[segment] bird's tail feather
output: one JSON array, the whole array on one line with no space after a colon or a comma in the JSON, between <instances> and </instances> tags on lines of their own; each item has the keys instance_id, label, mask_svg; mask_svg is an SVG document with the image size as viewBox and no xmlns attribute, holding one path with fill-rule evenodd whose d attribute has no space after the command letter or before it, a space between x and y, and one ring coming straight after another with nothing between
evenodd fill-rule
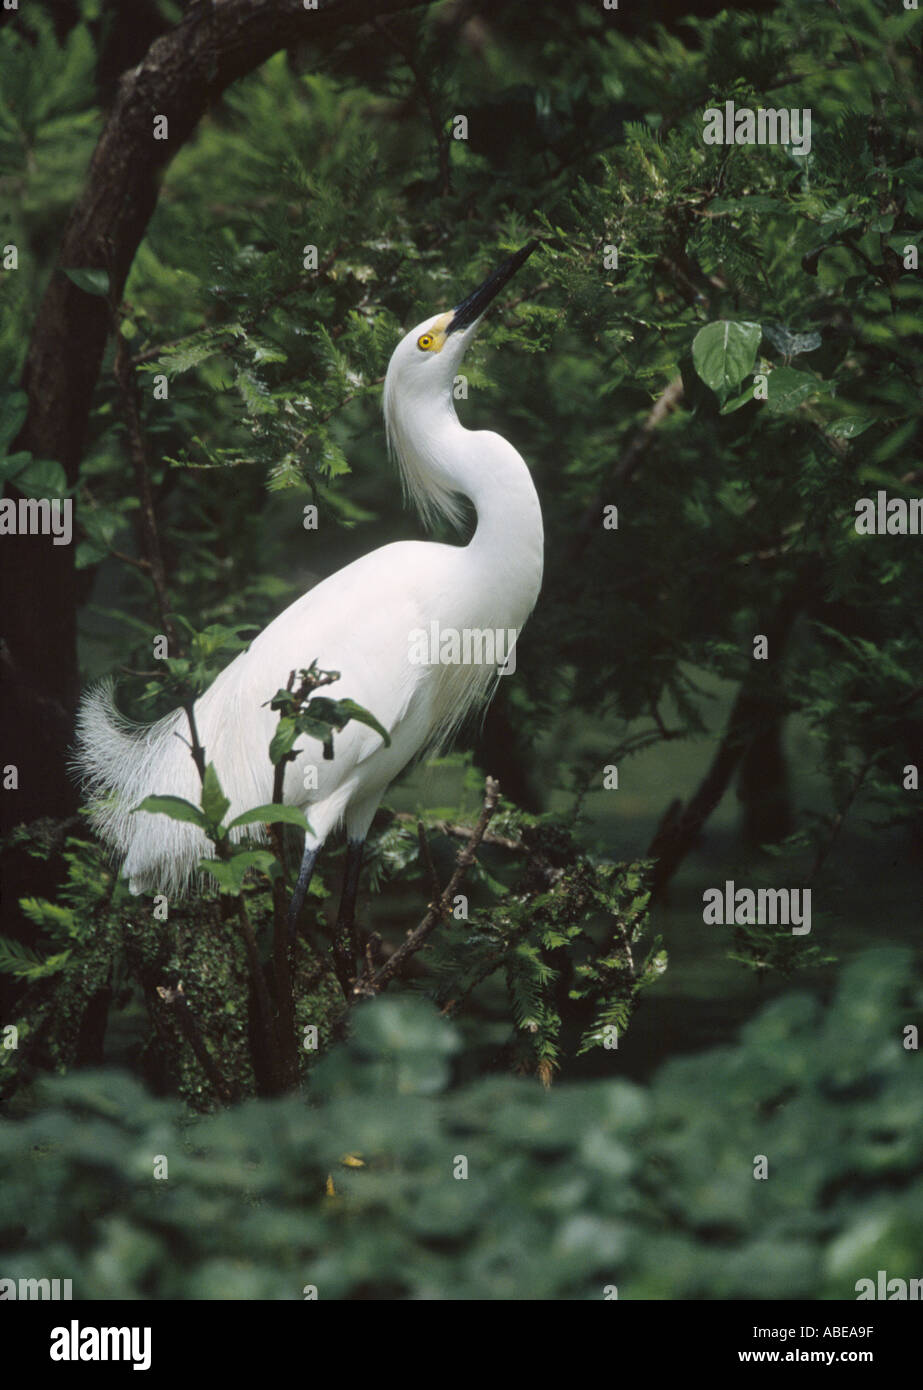
<instances>
[{"instance_id":1,"label":"bird's tail feather","mask_svg":"<svg viewBox=\"0 0 923 1390\"><path fill-rule=\"evenodd\" d=\"M173 794L199 804L199 780L190 752L185 712L178 709L151 726L136 725L119 713L114 700L114 683L109 679L89 691L82 700L77 717L76 744L71 764L85 789L93 827L124 861L123 873L133 892L149 891L170 896L181 894L197 876L198 859L211 853L210 842L196 826L161 814L133 813L135 807L148 795Z\"/></svg>"}]
</instances>

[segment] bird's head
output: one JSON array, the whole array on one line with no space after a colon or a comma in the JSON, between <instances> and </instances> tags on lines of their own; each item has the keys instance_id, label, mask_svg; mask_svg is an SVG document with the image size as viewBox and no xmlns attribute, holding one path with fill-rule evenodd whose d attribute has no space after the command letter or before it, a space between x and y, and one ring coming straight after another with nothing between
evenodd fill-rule
<instances>
[{"instance_id":1,"label":"bird's head","mask_svg":"<svg viewBox=\"0 0 923 1390\"><path fill-rule=\"evenodd\" d=\"M457 369L486 309L494 298L539 244L535 239L505 261L473 292L452 309L427 318L411 330L397 346L390 361L385 384L385 409L387 415L389 394L393 398L394 392L432 395L451 389Z\"/></svg>"},{"instance_id":2,"label":"bird's head","mask_svg":"<svg viewBox=\"0 0 923 1390\"><path fill-rule=\"evenodd\" d=\"M484 282L451 310L434 315L418 324L400 341L390 360L384 384L383 405L389 446L400 464L405 483L427 520L435 509L454 518L458 510L444 493L438 479L425 479L421 472L420 447L425 441L414 437L414 421L424 422L434 405L452 405L453 387L462 359L488 305L540 243L534 239L502 263ZM430 459L429 466L438 465L438 459Z\"/></svg>"}]
</instances>

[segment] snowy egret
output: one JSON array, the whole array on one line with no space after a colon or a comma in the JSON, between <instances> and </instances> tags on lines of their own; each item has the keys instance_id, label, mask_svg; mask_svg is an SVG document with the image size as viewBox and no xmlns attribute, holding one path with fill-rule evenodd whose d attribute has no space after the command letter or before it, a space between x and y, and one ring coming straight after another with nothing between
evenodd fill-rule
<instances>
[{"instance_id":1,"label":"snowy egret","mask_svg":"<svg viewBox=\"0 0 923 1390\"><path fill-rule=\"evenodd\" d=\"M539 243L532 241L508 259L454 309L425 319L400 340L388 364L383 401L387 438L408 495L426 523L441 515L457 525L462 515L458 493L472 502L478 522L466 546L420 541L395 542L371 552L320 582L281 613L194 703L198 736L230 802L230 818L272 800L273 768L267 752L278 718L266 705L292 670L312 664L341 674L323 693L351 698L368 709L391 735L389 747L373 729L354 720L336 737L334 760L323 760L319 741L303 736L284 777L283 800L303 809L311 825L289 914L294 928L320 850L331 832L345 819L347 858L334 953L339 980L347 991L355 968L355 902L366 835L387 786L412 760L444 743L469 711L489 700L506 653L499 642L491 660L460 639L468 633L519 633L537 600L543 568L543 530L539 501L528 468L516 450L497 433L464 429L454 411L453 388L460 363L487 306ZM187 719L180 708L148 728L127 722L115 708L111 681L87 692L79 709L75 765L95 803L91 816L98 832L121 856L131 891L179 894L187 889L211 845L196 825L133 810L147 795L173 794L198 803L198 775L186 743ZM413 643L431 632L456 635L457 643L423 661Z\"/></svg>"}]
</instances>

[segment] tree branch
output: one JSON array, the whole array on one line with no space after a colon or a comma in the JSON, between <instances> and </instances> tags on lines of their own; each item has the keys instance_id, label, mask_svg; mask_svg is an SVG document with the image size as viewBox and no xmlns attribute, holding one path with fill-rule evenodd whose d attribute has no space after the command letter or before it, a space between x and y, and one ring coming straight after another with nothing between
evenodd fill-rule
<instances>
[{"instance_id":1,"label":"tree branch","mask_svg":"<svg viewBox=\"0 0 923 1390\"><path fill-rule=\"evenodd\" d=\"M482 837L482 843L492 845L525 855L530 853L528 846L523 841L486 831ZM450 822L434 821L431 828L450 837L468 840L475 831L472 826ZM400 822L419 824L419 819L415 814L407 812L396 812L393 817Z\"/></svg>"},{"instance_id":2,"label":"tree branch","mask_svg":"<svg viewBox=\"0 0 923 1390\"><path fill-rule=\"evenodd\" d=\"M644 856L656 861L652 874L652 899L660 897L682 861L693 847L707 820L719 803L754 736L760 726L778 706L778 674L770 682L761 662L740 686L723 735L710 765L696 792L684 806L677 799L671 803ZM796 577L793 585L782 597L772 615L759 630L767 636L773 660L778 661L797 615L811 598L817 579L815 564L810 561Z\"/></svg>"},{"instance_id":3,"label":"tree branch","mask_svg":"<svg viewBox=\"0 0 923 1390\"><path fill-rule=\"evenodd\" d=\"M440 176L440 190L443 197L451 193L451 173L449 151L449 139L444 127L444 120L440 116L431 88L417 62L411 47L403 43L391 28L379 20L375 20L375 26L403 58L414 79L420 94L426 106L437 147Z\"/></svg>"},{"instance_id":4,"label":"tree branch","mask_svg":"<svg viewBox=\"0 0 923 1390\"><path fill-rule=\"evenodd\" d=\"M613 484L630 480L638 465L642 456L649 446L657 429L680 403L684 392L682 377L677 375L665 388L613 467L602 481L576 529L571 551L572 559L581 555L589 536L599 524L602 508L607 500L609 490Z\"/></svg>"},{"instance_id":5,"label":"tree branch","mask_svg":"<svg viewBox=\"0 0 923 1390\"><path fill-rule=\"evenodd\" d=\"M130 350L118 324L118 308L113 304L113 319L117 343L113 370L118 389L121 411L127 434L129 452L140 504L138 527L145 566L154 588L160 620L172 654L176 654L178 643L175 628L168 615L170 605L155 510L146 445L144 440L135 375Z\"/></svg>"},{"instance_id":6,"label":"tree branch","mask_svg":"<svg viewBox=\"0 0 923 1390\"><path fill-rule=\"evenodd\" d=\"M175 988L161 986L157 986L157 994L172 1010L181 1032L190 1045L194 1054L219 1098L224 1104L230 1104L233 1098L230 1088L222 1075L204 1042L196 1020L190 1009L180 980Z\"/></svg>"},{"instance_id":7,"label":"tree branch","mask_svg":"<svg viewBox=\"0 0 923 1390\"><path fill-rule=\"evenodd\" d=\"M432 903L418 926L408 933L405 940L389 959L371 974L364 972L353 987L351 1003L363 997L372 997L383 989L410 957L420 950L440 920L449 914L454 897L469 867L475 862L477 849L483 839L489 823L497 807L500 797L499 784L489 776L485 783L485 795L479 819L467 842L458 852L455 869L438 902Z\"/></svg>"}]
</instances>

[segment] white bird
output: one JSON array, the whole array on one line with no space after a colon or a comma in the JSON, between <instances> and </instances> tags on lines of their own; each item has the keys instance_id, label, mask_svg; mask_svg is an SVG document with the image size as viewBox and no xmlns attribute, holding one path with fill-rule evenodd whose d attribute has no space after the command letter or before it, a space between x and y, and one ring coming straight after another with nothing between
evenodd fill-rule
<instances>
[{"instance_id":1,"label":"white bird","mask_svg":"<svg viewBox=\"0 0 923 1390\"><path fill-rule=\"evenodd\" d=\"M329 835L344 820L349 847L334 955L340 982L348 990L355 961L354 908L364 841L386 788L412 760L444 744L468 712L490 699L506 651L493 662L461 659L453 664L420 664L419 641L429 633L519 632L535 605L543 573L543 529L539 500L528 469L518 452L499 434L463 428L455 413L453 387L461 361L488 304L536 247L534 240L511 257L455 309L427 318L404 337L391 356L384 387L383 407L389 448L400 469L405 490L426 523L441 514L457 525L462 515L458 493L469 499L478 515L473 537L463 546L421 541L395 542L369 553L317 584L282 612L216 679L194 705L199 738L236 815L272 800L273 770L267 750L279 718L266 704L294 670L316 664L341 675L323 694L351 698L367 708L390 734L390 747L372 728L352 720L334 740L334 760L323 760L320 741L304 736L295 745L296 758L286 768L282 799L303 809L310 825L289 921L296 922L318 853ZM90 795L93 826L124 860L122 871L132 891L181 895L198 876L198 862L213 850L198 826L132 810L148 795L176 795L199 804L199 778L189 750L187 717L181 708L147 728L127 721L116 709L111 681L86 693L78 714L75 765ZM255 834L253 826L233 834Z\"/></svg>"}]
</instances>

